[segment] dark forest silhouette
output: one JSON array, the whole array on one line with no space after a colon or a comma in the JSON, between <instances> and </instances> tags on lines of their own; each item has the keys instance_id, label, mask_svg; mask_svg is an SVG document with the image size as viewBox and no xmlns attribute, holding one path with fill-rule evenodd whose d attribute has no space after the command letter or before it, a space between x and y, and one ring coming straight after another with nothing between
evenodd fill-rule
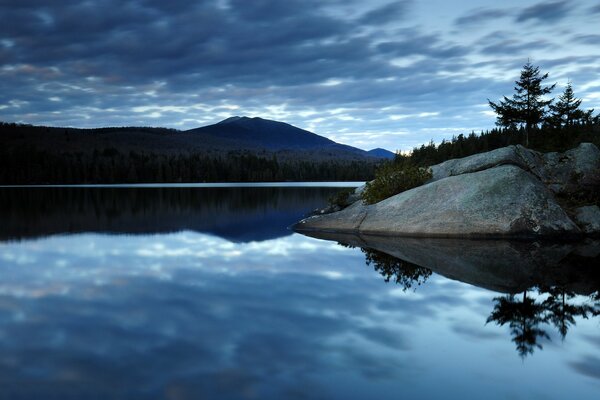
<instances>
[{"instance_id":1,"label":"dark forest silhouette","mask_svg":"<svg viewBox=\"0 0 600 400\"><path fill-rule=\"evenodd\" d=\"M266 182L289 181L364 181L372 178L377 161L335 160L314 160L297 157L289 157L282 159L273 154L263 155L245 151L230 151L222 154L151 152L141 150L124 152L112 146L94 149L90 152L63 152L45 149L43 145L26 142L13 147L0 149L0 184L81 184L212 182ZM13 126L9 124L2 126L4 130L20 130L24 131L47 128Z\"/></svg>"},{"instance_id":2,"label":"dark forest silhouette","mask_svg":"<svg viewBox=\"0 0 600 400\"><path fill-rule=\"evenodd\" d=\"M106 188L100 187L84 188L22 187L18 188L0 188L0 242L36 238L50 235L95 232L106 234L152 234L185 231L190 230L215 235L234 242L259 241L291 235L287 227L321 204L339 188L329 187L273 187L149 188Z\"/></svg>"}]
</instances>

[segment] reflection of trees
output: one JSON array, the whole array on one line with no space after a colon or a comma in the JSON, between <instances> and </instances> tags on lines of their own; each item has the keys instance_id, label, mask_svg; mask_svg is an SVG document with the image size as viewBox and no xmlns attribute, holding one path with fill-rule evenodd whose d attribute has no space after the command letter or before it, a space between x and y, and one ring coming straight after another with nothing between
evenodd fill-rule
<instances>
[{"instance_id":1,"label":"reflection of trees","mask_svg":"<svg viewBox=\"0 0 600 400\"><path fill-rule=\"evenodd\" d=\"M549 271L545 270L543 274L532 274L531 286L519 295L515 293L494 298L494 307L486 322L493 322L500 326L508 326L512 340L515 344L517 352L523 358L532 354L536 349L543 349L541 341L550 339L549 330L555 328L563 341L570 328L575 326L578 318L596 317L600 315L600 278L595 267L598 263L598 256L586 257L574 253L561 259L560 267ZM366 265L373 265L374 269L381 274L386 282L391 281L401 285L405 290L425 283L432 273L431 269L402 260L383 252L368 248L361 248L366 258ZM589 293L593 291L586 300L582 293ZM346 247L355 247L347 244L338 243Z\"/></svg>"},{"instance_id":2,"label":"reflection of trees","mask_svg":"<svg viewBox=\"0 0 600 400\"><path fill-rule=\"evenodd\" d=\"M402 285L404 290L410 289L415 284L418 286L425 282L433 272L429 269L402 260L379 251L363 248L362 250L365 255L367 265L373 265L374 269L382 275L386 282L393 281L398 284Z\"/></svg>"},{"instance_id":3,"label":"reflection of trees","mask_svg":"<svg viewBox=\"0 0 600 400\"><path fill-rule=\"evenodd\" d=\"M243 225L252 226L259 220L263 233L271 228L281 231L280 237L291 234L285 227L301 218L306 212L321 206L328 197L337 192L340 188L290 187L275 187L179 188L167 187L145 188L91 188L73 187L69 188L13 188L0 190L0 241L22 239L56 234L86 232L119 233L147 233L170 232L185 230L223 234L223 227L239 230L226 238L235 237L240 230L248 229Z\"/></svg>"},{"instance_id":4,"label":"reflection of trees","mask_svg":"<svg viewBox=\"0 0 600 400\"><path fill-rule=\"evenodd\" d=\"M593 314L593 307L587 304L579 305L570 304L566 301L574 298L575 294L566 290L564 287L556 287L544 291L550 295L542 304L546 311L548 322L552 323L557 329L564 340L570 326L576 326L575 317L578 316L587 319L589 314Z\"/></svg>"},{"instance_id":5,"label":"reflection of trees","mask_svg":"<svg viewBox=\"0 0 600 400\"><path fill-rule=\"evenodd\" d=\"M501 326L508 324L518 353L522 358L532 353L536 347L542 350L542 345L538 343L538 338L549 338L548 334L538 326L545 321L544 312L544 307L540 304L536 303L535 299L528 297L525 291L521 301L517 300L513 294L494 298L495 304L494 309L487 320L488 323L492 321Z\"/></svg>"},{"instance_id":6,"label":"reflection of trees","mask_svg":"<svg viewBox=\"0 0 600 400\"><path fill-rule=\"evenodd\" d=\"M494 308L487 320L488 323L492 321L501 326L508 324L514 344L515 343L518 354L522 357L532 354L535 348L542 349L539 339L551 339L543 328L543 324L550 324L554 326L564 341L570 327L576 325L576 317L586 318L590 315L595 316L599 315L598 310L598 301L600 295L597 291L589 297L597 303L593 305L569 303L577 296L560 285L554 287L537 289L540 295L549 295L545 300L538 302L533 298L527 296L527 291L523 292L523 297L519 300L514 294L494 298Z\"/></svg>"},{"instance_id":7,"label":"reflection of trees","mask_svg":"<svg viewBox=\"0 0 600 400\"><path fill-rule=\"evenodd\" d=\"M600 315L600 291L598 291L590 295L590 299L593 303L593 305L591 308L591 315L595 317Z\"/></svg>"}]
</instances>

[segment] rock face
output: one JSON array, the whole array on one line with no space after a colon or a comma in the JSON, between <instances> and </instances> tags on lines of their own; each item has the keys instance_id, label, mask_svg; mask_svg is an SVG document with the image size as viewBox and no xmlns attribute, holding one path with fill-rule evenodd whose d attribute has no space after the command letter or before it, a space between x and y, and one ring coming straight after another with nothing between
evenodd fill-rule
<instances>
[{"instance_id":1,"label":"rock face","mask_svg":"<svg viewBox=\"0 0 600 400\"><path fill-rule=\"evenodd\" d=\"M555 193L566 192L574 192L580 190L583 186L588 187L600 185L600 151L593 143L582 143L578 147L562 153L553 152L545 154L528 149L520 145L513 145L488 152L477 154L463 158L449 160L431 167L432 181L443 179L449 177L483 170L503 165L515 165L526 171L531 172Z\"/></svg>"},{"instance_id":2,"label":"rock face","mask_svg":"<svg viewBox=\"0 0 600 400\"><path fill-rule=\"evenodd\" d=\"M564 153L548 153L543 155L544 162L543 167L543 176L541 177L546 185L555 192L560 193L574 193L583 190L590 191L600 189L600 151L593 143L582 143L581 145Z\"/></svg>"},{"instance_id":3,"label":"rock face","mask_svg":"<svg viewBox=\"0 0 600 400\"><path fill-rule=\"evenodd\" d=\"M450 160L431 167L433 177L427 184L404 192L369 206L359 201L339 212L307 218L294 226L296 231L320 231L426 237L448 237L527 238L571 235L575 236L595 232L594 217L587 209L579 219L581 230L554 198L554 193L569 193L597 188L600 181L600 151L592 144L586 143L568 152L543 154L518 146L511 146L461 159Z\"/></svg>"},{"instance_id":4,"label":"rock face","mask_svg":"<svg viewBox=\"0 0 600 400\"><path fill-rule=\"evenodd\" d=\"M600 234L600 207L593 205L595 206L586 206L576 209L575 218L576 222L581 228L583 232L590 234Z\"/></svg>"}]
</instances>

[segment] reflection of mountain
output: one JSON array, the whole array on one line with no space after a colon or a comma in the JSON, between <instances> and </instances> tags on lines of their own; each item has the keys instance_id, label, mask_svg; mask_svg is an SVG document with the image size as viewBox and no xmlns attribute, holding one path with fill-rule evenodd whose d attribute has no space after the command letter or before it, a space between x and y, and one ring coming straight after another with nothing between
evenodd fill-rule
<instances>
[{"instance_id":1,"label":"reflection of mountain","mask_svg":"<svg viewBox=\"0 0 600 400\"><path fill-rule=\"evenodd\" d=\"M310 187L237 187L233 188L0 188L0 240L11 240L45 236L55 234L92 232L122 234L158 233L191 230L217 235L228 240L238 242L267 240L291 234L287 227L310 211L322 205L328 197L337 192L340 188Z\"/></svg>"},{"instance_id":2,"label":"reflection of mountain","mask_svg":"<svg viewBox=\"0 0 600 400\"><path fill-rule=\"evenodd\" d=\"M518 354L522 357L532 354L536 348L542 349L542 340L551 340L547 330L554 327L564 341L570 327L576 325L576 318L586 318L600 315L600 241L589 240L577 243L553 243L440 239L424 239L310 232L310 236L337 241L345 246L361 247L366 256L367 265L371 265L388 281L394 281L407 289L426 282L432 271L449 278L505 294L494 299L494 307L486 322L508 327ZM583 303L576 295L588 296ZM537 291L537 297L528 296Z\"/></svg>"}]
</instances>

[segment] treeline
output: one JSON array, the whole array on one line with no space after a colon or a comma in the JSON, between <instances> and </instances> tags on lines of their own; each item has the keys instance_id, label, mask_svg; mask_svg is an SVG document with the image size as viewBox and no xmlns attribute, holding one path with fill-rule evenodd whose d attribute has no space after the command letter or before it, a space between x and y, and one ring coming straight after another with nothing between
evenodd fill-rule
<instances>
[{"instance_id":1,"label":"treeline","mask_svg":"<svg viewBox=\"0 0 600 400\"><path fill-rule=\"evenodd\" d=\"M413 149L409 155L400 155L399 157L419 166L430 166L450 159L463 157L507 146L520 144L526 146L527 134L525 127L518 128L497 128L477 134L473 132L468 135L458 135L449 140L444 140L438 145L432 142ZM529 148L543 152L558 151L564 151L575 147L584 142L591 142L600 147L600 122L596 120L588 123L575 123L569 126L553 127L548 125L531 129L528 136Z\"/></svg>"},{"instance_id":2,"label":"treeline","mask_svg":"<svg viewBox=\"0 0 600 400\"><path fill-rule=\"evenodd\" d=\"M131 151L124 153L113 147L109 147L88 153L78 152L68 152L62 153L40 149L30 144L6 149L0 149L0 184L84 184L190 182L265 182L288 181L362 181L372 179L374 175L375 163L354 161L332 161L278 160L277 156L263 157L248 152L244 153L232 152L219 156L211 156L204 154L162 154Z\"/></svg>"},{"instance_id":3,"label":"treeline","mask_svg":"<svg viewBox=\"0 0 600 400\"><path fill-rule=\"evenodd\" d=\"M476 135L474 132L467 136L461 135L436 146L433 142L414 149L408 157L399 156L401 163L422 166L429 166L454 158L458 158L511 145L520 144L526 147L543 152L562 151L572 148L583 142L590 142L600 145L600 114L593 116L594 109L585 110L581 108L582 100L576 97L572 83L568 82L562 94L555 98L546 98L554 89L556 84L544 86L544 80L548 79L548 73L542 74L537 66L527 62L522 69L519 79L515 81L515 91L511 97L504 96L499 102L487 101L497 117L496 124L499 128Z\"/></svg>"}]
</instances>

